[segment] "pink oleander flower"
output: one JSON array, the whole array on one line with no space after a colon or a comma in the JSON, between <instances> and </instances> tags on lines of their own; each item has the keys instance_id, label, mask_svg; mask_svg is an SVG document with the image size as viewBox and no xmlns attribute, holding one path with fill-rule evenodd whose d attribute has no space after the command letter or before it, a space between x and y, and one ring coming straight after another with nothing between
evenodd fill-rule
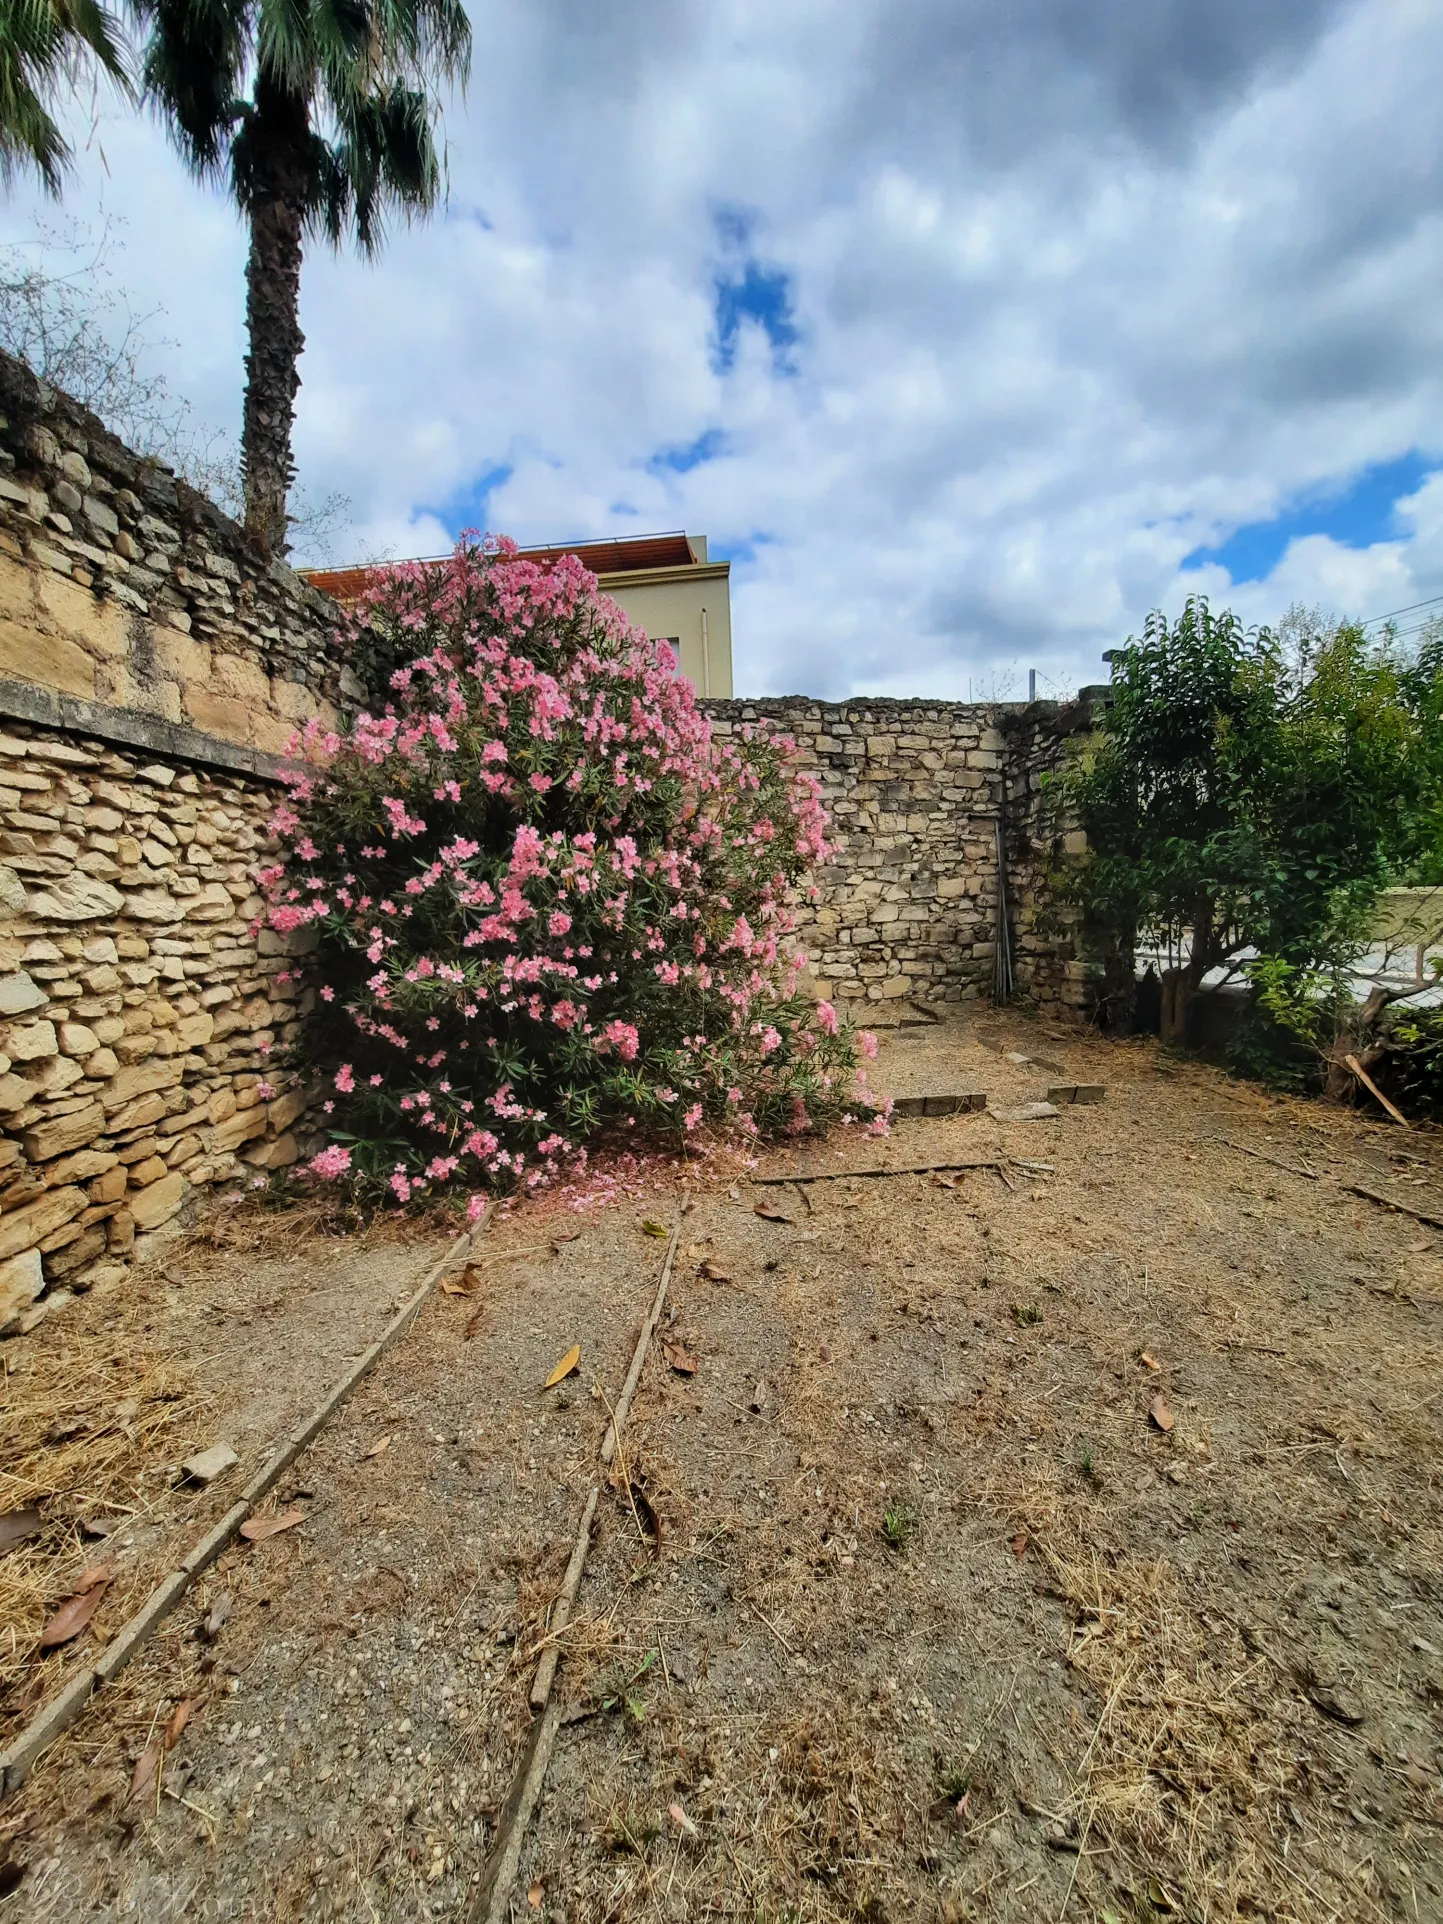
<instances>
[{"instance_id":1,"label":"pink oleander flower","mask_svg":"<svg viewBox=\"0 0 1443 1924\"><path fill-rule=\"evenodd\" d=\"M861 1054L870 1059L875 1059L878 1052L878 1041L874 1033L862 1031L856 1035L856 1044Z\"/></svg>"},{"instance_id":2,"label":"pink oleander flower","mask_svg":"<svg viewBox=\"0 0 1443 1924\"><path fill-rule=\"evenodd\" d=\"M735 1139L825 1127L840 1113L859 1051L830 1003L801 1020L792 1006L803 961L796 920L829 849L818 787L791 741L762 722L716 736L669 652L630 627L574 556L542 564L508 543L466 537L450 562L379 569L346 624L373 679L366 710L343 737L319 720L301 729L259 885L269 928L311 939L302 980L317 990L296 1007L330 1055L328 1102L346 1136L366 1146L349 1164L350 1179L403 1203L446 1183L470 1192L576 1182L591 1139L631 1131L639 1156L688 1141L710 1111ZM275 1046L289 1050L294 1031L288 1019ZM369 1177L384 1142L386 1176Z\"/></svg>"},{"instance_id":3,"label":"pink oleander flower","mask_svg":"<svg viewBox=\"0 0 1443 1924\"><path fill-rule=\"evenodd\" d=\"M328 1180L338 1179L350 1169L352 1158L350 1150L340 1145L331 1145L312 1158L308 1167L313 1174Z\"/></svg>"}]
</instances>

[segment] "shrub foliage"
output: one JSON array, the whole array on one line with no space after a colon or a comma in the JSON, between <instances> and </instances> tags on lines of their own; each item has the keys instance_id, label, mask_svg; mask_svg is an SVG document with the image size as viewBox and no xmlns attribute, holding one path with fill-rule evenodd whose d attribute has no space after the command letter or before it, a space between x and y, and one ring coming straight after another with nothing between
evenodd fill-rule
<instances>
[{"instance_id":1,"label":"shrub foliage","mask_svg":"<svg viewBox=\"0 0 1443 1924\"><path fill-rule=\"evenodd\" d=\"M816 785L790 762L790 741L758 731L716 737L666 648L632 631L574 558L544 570L503 542L495 553L464 543L446 568L397 567L372 590L354 620L354 658L375 687L390 692L382 713L362 714L344 739L309 726L306 759L273 823L282 855L264 877L273 929L315 931L318 994L304 1050L331 1082L332 1140L311 1167L407 1199L420 1187L532 1184L580 1169L598 1138L694 1140L696 1130L800 1133L873 1106L859 1094L858 1039L827 1005L796 994L793 900L810 867L828 852Z\"/></svg>"},{"instance_id":2,"label":"shrub foliage","mask_svg":"<svg viewBox=\"0 0 1443 1924\"><path fill-rule=\"evenodd\" d=\"M1374 639L1354 625L1325 628L1298 613L1280 631L1246 630L1230 612L1214 613L1201 597L1190 600L1175 625L1157 613L1114 659L1112 694L1093 752L1072 774L1068 799L1089 840L1090 853L1073 882L1095 925L1112 932L1126 950L1144 936L1174 957L1178 1012L1209 971L1222 966L1266 990L1294 980L1316 1001L1325 977L1337 993L1367 942L1380 889L1436 855L1443 836L1443 653L1431 642L1409 653L1388 633Z\"/></svg>"}]
</instances>

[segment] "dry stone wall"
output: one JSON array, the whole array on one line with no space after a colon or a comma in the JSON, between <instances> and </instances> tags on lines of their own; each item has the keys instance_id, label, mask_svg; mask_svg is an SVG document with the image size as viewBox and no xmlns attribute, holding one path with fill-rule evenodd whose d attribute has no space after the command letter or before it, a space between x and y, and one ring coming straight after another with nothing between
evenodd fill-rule
<instances>
[{"instance_id":1,"label":"dry stone wall","mask_svg":"<svg viewBox=\"0 0 1443 1924\"><path fill-rule=\"evenodd\" d=\"M275 794L269 782L121 750L109 744L11 719L0 736L0 1205L0 1333L23 1329L64 1299L66 1287L103 1281L179 1213L196 1190L242 1182L296 1160L303 1097L267 1066L295 1034L299 991L279 938L252 930L260 905L252 878Z\"/></svg>"},{"instance_id":2,"label":"dry stone wall","mask_svg":"<svg viewBox=\"0 0 1443 1924\"><path fill-rule=\"evenodd\" d=\"M329 723L361 693L333 646L338 609L282 563L260 564L236 524L157 463L134 455L86 410L37 379L24 364L0 353L0 681L8 679L148 716L267 753L280 753L296 725L318 714Z\"/></svg>"},{"instance_id":3,"label":"dry stone wall","mask_svg":"<svg viewBox=\"0 0 1443 1924\"><path fill-rule=\"evenodd\" d=\"M795 737L803 763L818 777L837 853L820 875L820 899L804 913L803 936L817 989L853 1011L896 1000L935 1006L991 993L995 978L1001 875L1018 990L1040 1001L1081 1005L1090 973L1067 932L1067 966L1058 966L1045 933L1046 870L1059 841L1046 804L1045 774L1059 764L1072 737L1091 723L1089 706L979 704L871 699L832 704L797 698L703 703L721 732L761 723Z\"/></svg>"}]
</instances>

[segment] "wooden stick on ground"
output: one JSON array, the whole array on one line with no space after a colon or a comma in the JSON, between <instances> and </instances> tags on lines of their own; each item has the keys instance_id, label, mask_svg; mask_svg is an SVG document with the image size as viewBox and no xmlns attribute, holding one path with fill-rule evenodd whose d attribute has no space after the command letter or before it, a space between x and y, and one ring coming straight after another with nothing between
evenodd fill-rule
<instances>
[{"instance_id":1,"label":"wooden stick on ground","mask_svg":"<svg viewBox=\"0 0 1443 1924\"><path fill-rule=\"evenodd\" d=\"M1409 1216L1435 1227L1443 1228L1443 1214L1431 1213L1355 1182L1346 1186L1350 1191L1387 1208Z\"/></svg>"},{"instance_id":2,"label":"wooden stick on ground","mask_svg":"<svg viewBox=\"0 0 1443 1924\"><path fill-rule=\"evenodd\" d=\"M584 1571L600 1490L592 1486L553 1613L548 1645L542 1652L528 1701L538 1713L498 1820L496 1837L467 1915L468 1924L503 1924L511 1915L511 1895L518 1873L525 1836L540 1799L563 1713L553 1686L562 1654L560 1639L568 1625ZM602 1464L609 1465L617 1452L623 1428L664 1306L679 1241L680 1220L673 1229L654 1301L642 1325L624 1385L614 1407L599 1454Z\"/></svg>"},{"instance_id":3,"label":"wooden stick on ground","mask_svg":"<svg viewBox=\"0 0 1443 1924\"><path fill-rule=\"evenodd\" d=\"M564 1578L553 1608L547 1646L542 1652L531 1688L529 1700L533 1710L543 1709L549 1699L560 1654L560 1641L569 1625L589 1549L591 1529L599 1499L599 1487L594 1485L591 1490Z\"/></svg>"},{"instance_id":4,"label":"wooden stick on ground","mask_svg":"<svg viewBox=\"0 0 1443 1924\"><path fill-rule=\"evenodd\" d=\"M862 1168L786 1176L758 1176L751 1179L757 1186L782 1186L826 1181L899 1176L984 1169L1000 1169L1008 1159L993 1157L951 1162L935 1162L927 1164L876 1168Z\"/></svg>"},{"instance_id":5,"label":"wooden stick on ground","mask_svg":"<svg viewBox=\"0 0 1443 1924\"><path fill-rule=\"evenodd\" d=\"M615 1406L614 1414L601 1448L600 1460L604 1466L610 1466L615 1453L620 1432L624 1426L645 1360L646 1353L662 1312L671 1276L680 1234L679 1221L672 1233L656 1295L647 1318L643 1325L629 1371Z\"/></svg>"},{"instance_id":6,"label":"wooden stick on ground","mask_svg":"<svg viewBox=\"0 0 1443 1924\"><path fill-rule=\"evenodd\" d=\"M1346 1065L1372 1094L1396 1123L1405 1128L1409 1126L1405 1117L1379 1088L1359 1061L1354 1055L1348 1054L1344 1059Z\"/></svg>"},{"instance_id":7,"label":"wooden stick on ground","mask_svg":"<svg viewBox=\"0 0 1443 1924\"><path fill-rule=\"evenodd\" d=\"M1295 1164L1289 1163L1259 1150L1253 1149L1224 1137L1218 1136L1211 1139L1240 1153L1261 1160L1287 1172L1311 1180L1320 1180L1317 1172Z\"/></svg>"}]
</instances>

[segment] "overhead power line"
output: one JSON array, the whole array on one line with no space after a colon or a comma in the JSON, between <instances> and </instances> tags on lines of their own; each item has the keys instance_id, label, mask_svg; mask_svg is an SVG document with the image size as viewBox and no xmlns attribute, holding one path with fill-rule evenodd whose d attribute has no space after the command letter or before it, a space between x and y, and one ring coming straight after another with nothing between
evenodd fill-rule
<instances>
[{"instance_id":1,"label":"overhead power line","mask_svg":"<svg viewBox=\"0 0 1443 1924\"><path fill-rule=\"evenodd\" d=\"M1443 594L1378 616L1367 618L1361 625L1365 627L1380 624L1417 611L1443 603Z\"/></svg>"}]
</instances>

